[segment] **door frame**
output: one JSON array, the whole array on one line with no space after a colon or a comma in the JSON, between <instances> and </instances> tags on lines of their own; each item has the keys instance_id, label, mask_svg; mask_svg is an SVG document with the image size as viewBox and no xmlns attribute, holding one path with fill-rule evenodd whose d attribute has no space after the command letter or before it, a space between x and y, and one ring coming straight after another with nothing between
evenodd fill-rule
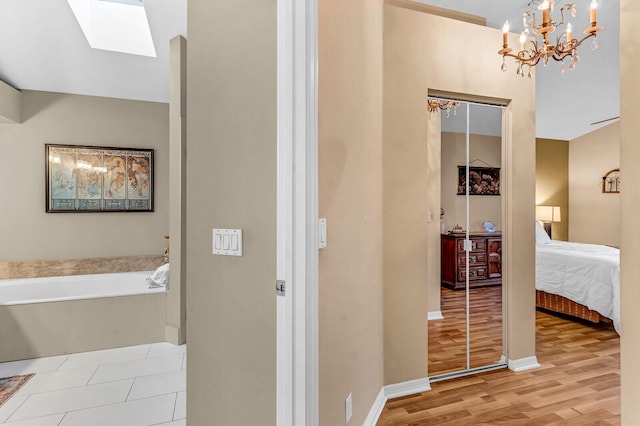
<instances>
[{"instance_id":1,"label":"door frame","mask_svg":"<svg viewBox=\"0 0 640 426\"><path fill-rule=\"evenodd\" d=\"M276 279L284 281L284 295L276 296L277 312L276 420L279 426L309 425L316 426L319 418L318 373L318 151L317 48L317 0L277 0L277 266Z\"/></svg>"}]
</instances>

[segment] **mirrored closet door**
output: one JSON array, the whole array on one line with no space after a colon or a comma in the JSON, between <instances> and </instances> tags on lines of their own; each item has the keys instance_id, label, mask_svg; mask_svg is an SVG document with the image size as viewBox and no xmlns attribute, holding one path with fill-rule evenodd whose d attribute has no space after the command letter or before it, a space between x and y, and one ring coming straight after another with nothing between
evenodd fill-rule
<instances>
[{"instance_id":1,"label":"mirrored closet door","mask_svg":"<svg viewBox=\"0 0 640 426\"><path fill-rule=\"evenodd\" d=\"M506 366L504 306L506 286L503 277L503 266L506 253L503 249L503 221L505 204L503 166L503 107L430 97L430 126L433 120L440 120L440 147L441 165L438 177L441 183L440 209L440 283L440 316L430 316L429 325L428 367L429 377L433 381Z\"/></svg>"}]
</instances>

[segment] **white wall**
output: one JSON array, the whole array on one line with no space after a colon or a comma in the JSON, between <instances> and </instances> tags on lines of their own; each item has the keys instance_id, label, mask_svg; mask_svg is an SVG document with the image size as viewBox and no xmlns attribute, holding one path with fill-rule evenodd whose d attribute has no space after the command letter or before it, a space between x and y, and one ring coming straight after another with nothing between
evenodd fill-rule
<instances>
[{"instance_id":1,"label":"white wall","mask_svg":"<svg viewBox=\"0 0 640 426\"><path fill-rule=\"evenodd\" d=\"M569 208L571 215L569 226L569 240L577 242L612 245L620 246L620 194L602 194L602 178L606 172L620 167L620 128L619 123L615 123L570 141L569 146Z\"/></svg>"},{"instance_id":2,"label":"white wall","mask_svg":"<svg viewBox=\"0 0 640 426\"><path fill-rule=\"evenodd\" d=\"M33 91L23 91L23 122L19 124L0 124L0 183L0 260L24 260L161 254L169 225L168 198L168 104ZM142 148L153 148L155 167L154 201L155 212L133 213L45 213L45 156L44 147L45 143Z\"/></svg>"}]
</instances>

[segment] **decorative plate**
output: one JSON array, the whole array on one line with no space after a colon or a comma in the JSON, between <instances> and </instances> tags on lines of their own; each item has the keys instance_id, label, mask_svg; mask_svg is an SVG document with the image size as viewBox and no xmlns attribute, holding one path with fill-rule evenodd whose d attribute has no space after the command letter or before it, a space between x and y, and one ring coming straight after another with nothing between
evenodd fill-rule
<instances>
[{"instance_id":1,"label":"decorative plate","mask_svg":"<svg viewBox=\"0 0 640 426\"><path fill-rule=\"evenodd\" d=\"M487 233L491 233L495 232L496 228L496 226L493 222L489 221L486 221L482 223L485 230Z\"/></svg>"}]
</instances>

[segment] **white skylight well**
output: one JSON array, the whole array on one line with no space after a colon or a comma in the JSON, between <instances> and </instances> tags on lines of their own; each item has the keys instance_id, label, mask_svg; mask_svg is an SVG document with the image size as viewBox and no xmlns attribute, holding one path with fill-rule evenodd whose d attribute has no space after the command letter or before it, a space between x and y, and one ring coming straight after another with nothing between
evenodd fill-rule
<instances>
[{"instance_id":1,"label":"white skylight well","mask_svg":"<svg viewBox=\"0 0 640 426\"><path fill-rule=\"evenodd\" d=\"M91 48L151 57L157 57L153 42L144 6L143 0L67 0Z\"/></svg>"}]
</instances>

